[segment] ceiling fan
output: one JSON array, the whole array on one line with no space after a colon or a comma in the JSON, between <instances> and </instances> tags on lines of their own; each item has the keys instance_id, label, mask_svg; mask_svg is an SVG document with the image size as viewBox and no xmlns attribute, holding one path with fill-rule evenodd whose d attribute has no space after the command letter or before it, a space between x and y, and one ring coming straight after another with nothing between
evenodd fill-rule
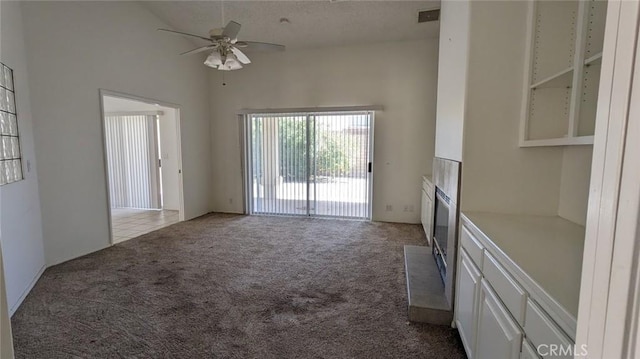
<instances>
[{"instance_id":1,"label":"ceiling fan","mask_svg":"<svg viewBox=\"0 0 640 359\"><path fill-rule=\"evenodd\" d=\"M205 65L219 70L228 71L241 69L243 64L248 64L252 62L239 48L245 48L249 50L272 51L283 51L286 46L275 44L250 41L239 41L237 37L241 27L240 23L231 20L224 28L212 29L209 33L209 37L202 36L161 28L157 30L179 35L196 38L210 42L210 44L182 53L181 55L188 55L213 50L204 63Z\"/></svg>"}]
</instances>

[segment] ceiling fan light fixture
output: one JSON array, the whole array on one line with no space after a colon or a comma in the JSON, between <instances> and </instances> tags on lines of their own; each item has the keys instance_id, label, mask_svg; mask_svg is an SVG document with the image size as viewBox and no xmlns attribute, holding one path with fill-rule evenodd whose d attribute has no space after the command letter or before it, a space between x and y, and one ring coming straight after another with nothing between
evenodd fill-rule
<instances>
[{"instance_id":1,"label":"ceiling fan light fixture","mask_svg":"<svg viewBox=\"0 0 640 359\"><path fill-rule=\"evenodd\" d=\"M217 51L212 51L210 55L207 58L204 63L205 65L213 68L217 68L223 64L220 53Z\"/></svg>"},{"instance_id":2,"label":"ceiling fan light fixture","mask_svg":"<svg viewBox=\"0 0 640 359\"><path fill-rule=\"evenodd\" d=\"M204 65L215 69L227 71L233 70L242 69L244 65L252 63L249 57L242 51L238 48L249 48L255 50L260 50L283 51L286 46L275 44L251 41L238 41L237 36L242 25L234 21L230 21L223 29L214 29L210 31L208 38L203 36L191 34L184 32L167 29L158 29L158 30L176 35L192 37L208 41L209 44L183 53L180 55L190 55L213 50L204 61ZM289 23L289 19L285 18L281 18L280 23Z\"/></svg>"},{"instance_id":3,"label":"ceiling fan light fixture","mask_svg":"<svg viewBox=\"0 0 640 359\"><path fill-rule=\"evenodd\" d=\"M232 53L228 53L226 60L223 65L218 67L218 69L222 70L226 70L230 71L231 70L235 70L243 68L242 64L238 61L237 57Z\"/></svg>"}]
</instances>

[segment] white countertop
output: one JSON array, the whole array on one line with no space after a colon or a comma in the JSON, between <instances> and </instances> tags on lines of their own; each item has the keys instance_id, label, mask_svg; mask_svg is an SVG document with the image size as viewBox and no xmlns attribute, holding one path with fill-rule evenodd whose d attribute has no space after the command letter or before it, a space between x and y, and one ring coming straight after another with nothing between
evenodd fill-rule
<instances>
[{"instance_id":1,"label":"white countertop","mask_svg":"<svg viewBox=\"0 0 640 359\"><path fill-rule=\"evenodd\" d=\"M576 318L577 318L582 265L585 228L579 225L557 216L544 216L497 214L482 212L464 212L463 215L467 218L507 256L524 272L565 309Z\"/></svg>"}]
</instances>

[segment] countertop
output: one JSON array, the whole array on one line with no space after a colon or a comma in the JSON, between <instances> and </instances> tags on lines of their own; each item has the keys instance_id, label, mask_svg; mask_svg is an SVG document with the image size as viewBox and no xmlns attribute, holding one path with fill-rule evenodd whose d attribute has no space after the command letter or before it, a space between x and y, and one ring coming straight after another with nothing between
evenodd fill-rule
<instances>
[{"instance_id":1,"label":"countertop","mask_svg":"<svg viewBox=\"0 0 640 359\"><path fill-rule=\"evenodd\" d=\"M545 216L498 214L482 212L463 212L464 216L470 221L525 273L575 318L577 318L585 233L584 227L557 216Z\"/></svg>"}]
</instances>

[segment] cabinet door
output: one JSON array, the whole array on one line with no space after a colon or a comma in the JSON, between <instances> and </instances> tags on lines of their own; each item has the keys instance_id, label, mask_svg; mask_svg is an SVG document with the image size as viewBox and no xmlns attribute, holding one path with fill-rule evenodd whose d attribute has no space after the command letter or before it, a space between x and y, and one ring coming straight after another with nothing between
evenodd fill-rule
<instances>
[{"instance_id":1,"label":"cabinet door","mask_svg":"<svg viewBox=\"0 0 640 359\"><path fill-rule=\"evenodd\" d=\"M461 248L459 269L457 277L456 299L455 306L456 324L467 355L470 359L474 358L477 317L481 274L468 255L465 250Z\"/></svg>"},{"instance_id":2,"label":"cabinet door","mask_svg":"<svg viewBox=\"0 0 640 359\"><path fill-rule=\"evenodd\" d=\"M422 191L421 206L421 222L428 241L430 245L432 235L431 231L432 213L432 208L433 204L431 200L424 191Z\"/></svg>"},{"instance_id":3,"label":"cabinet door","mask_svg":"<svg viewBox=\"0 0 640 359\"><path fill-rule=\"evenodd\" d=\"M427 215L425 219L426 219L428 230L429 231L427 237L431 240L433 233L433 217L434 213L433 211L434 205L433 201L431 197L427 196L426 201L426 211Z\"/></svg>"},{"instance_id":4,"label":"cabinet door","mask_svg":"<svg viewBox=\"0 0 640 359\"><path fill-rule=\"evenodd\" d=\"M498 358L511 359L515 359L519 358L522 338L522 332L517 325L499 299L486 280L482 279L481 282L480 299L478 311L478 320L476 340L476 348L475 359L494 359Z\"/></svg>"},{"instance_id":5,"label":"cabinet door","mask_svg":"<svg viewBox=\"0 0 640 359\"><path fill-rule=\"evenodd\" d=\"M526 339L523 339L522 344L522 351L520 357L520 359L538 359L541 358L537 355L537 351L533 347Z\"/></svg>"},{"instance_id":6,"label":"cabinet door","mask_svg":"<svg viewBox=\"0 0 640 359\"><path fill-rule=\"evenodd\" d=\"M426 224L426 205L427 197L423 190L421 193L421 222L423 225L424 227Z\"/></svg>"}]
</instances>

